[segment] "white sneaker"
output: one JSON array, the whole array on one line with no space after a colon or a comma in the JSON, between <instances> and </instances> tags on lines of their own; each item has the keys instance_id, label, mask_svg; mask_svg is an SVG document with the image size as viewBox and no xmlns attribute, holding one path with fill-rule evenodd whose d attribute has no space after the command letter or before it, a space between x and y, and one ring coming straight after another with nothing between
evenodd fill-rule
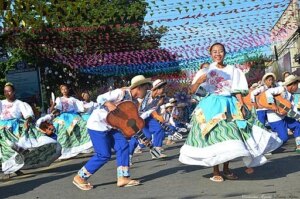
<instances>
[{"instance_id":1,"label":"white sneaker","mask_svg":"<svg viewBox=\"0 0 300 199\"><path fill-rule=\"evenodd\" d=\"M193 128L192 127L192 125L188 123L186 123L186 127L189 129Z\"/></svg>"},{"instance_id":2,"label":"white sneaker","mask_svg":"<svg viewBox=\"0 0 300 199\"><path fill-rule=\"evenodd\" d=\"M139 147L141 146L137 146L134 151L135 154L141 154L143 152L141 148Z\"/></svg>"},{"instance_id":3,"label":"white sneaker","mask_svg":"<svg viewBox=\"0 0 300 199\"><path fill-rule=\"evenodd\" d=\"M181 134L177 132L175 132L172 137L172 140L176 140L174 141L178 140L182 140L183 137L182 134Z\"/></svg>"},{"instance_id":4,"label":"white sneaker","mask_svg":"<svg viewBox=\"0 0 300 199\"><path fill-rule=\"evenodd\" d=\"M186 133L187 131L187 129L185 128L178 128L177 132L182 133Z\"/></svg>"}]
</instances>

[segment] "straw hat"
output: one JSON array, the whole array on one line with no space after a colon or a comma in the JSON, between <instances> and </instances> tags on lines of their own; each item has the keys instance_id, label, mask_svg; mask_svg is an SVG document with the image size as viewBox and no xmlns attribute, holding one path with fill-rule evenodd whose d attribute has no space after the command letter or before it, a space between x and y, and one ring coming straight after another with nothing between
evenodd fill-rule
<instances>
[{"instance_id":1,"label":"straw hat","mask_svg":"<svg viewBox=\"0 0 300 199\"><path fill-rule=\"evenodd\" d=\"M262 78L262 83L264 84L265 81L267 77L272 76L274 79L275 82L276 78L276 77L274 73L266 73Z\"/></svg>"},{"instance_id":2,"label":"straw hat","mask_svg":"<svg viewBox=\"0 0 300 199\"><path fill-rule=\"evenodd\" d=\"M178 101L174 98L170 98L172 99L169 99L169 103L174 103Z\"/></svg>"},{"instance_id":3,"label":"straw hat","mask_svg":"<svg viewBox=\"0 0 300 199\"><path fill-rule=\"evenodd\" d=\"M174 107L174 104L170 103L167 103L165 106L165 108Z\"/></svg>"},{"instance_id":4,"label":"straw hat","mask_svg":"<svg viewBox=\"0 0 300 199\"><path fill-rule=\"evenodd\" d=\"M282 74L282 78L284 78L285 74L290 74L288 75L292 74L288 71L284 71Z\"/></svg>"},{"instance_id":5,"label":"straw hat","mask_svg":"<svg viewBox=\"0 0 300 199\"><path fill-rule=\"evenodd\" d=\"M167 84L168 83L161 80L162 79L158 79L154 81L153 84L153 88L151 89L152 91L158 88Z\"/></svg>"},{"instance_id":6,"label":"straw hat","mask_svg":"<svg viewBox=\"0 0 300 199\"><path fill-rule=\"evenodd\" d=\"M289 77L288 75L283 83L283 86L286 86L291 84L295 82L300 82L300 77L293 75L289 75Z\"/></svg>"},{"instance_id":7,"label":"straw hat","mask_svg":"<svg viewBox=\"0 0 300 199\"><path fill-rule=\"evenodd\" d=\"M140 85L147 83L151 84L151 78L146 78L142 75L138 75L134 77L131 79L131 82L130 89L132 89Z\"/></svg>"}]
</instances>

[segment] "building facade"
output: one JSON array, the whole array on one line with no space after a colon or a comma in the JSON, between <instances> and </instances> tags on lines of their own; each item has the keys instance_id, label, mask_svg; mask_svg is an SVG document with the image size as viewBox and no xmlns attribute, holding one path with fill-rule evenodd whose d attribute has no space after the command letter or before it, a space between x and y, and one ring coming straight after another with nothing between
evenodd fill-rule
<instances>
[{"instance_id":1,"label":"building facade","mask_svg":"<svg viewBox=\"0 0 300 199\"><path fill-rule=\"evenodd\" d=\"M273 27L271 31L271 46L273 53L273 61L269 63L267 68L265 72L271 72L275 73L279 80L282 80L282 74L284 71L288 71L298 75L300 75L300 26L299 9L298 0L292 0L288 6L279 19Z\"/></svg>"}]
</instances>

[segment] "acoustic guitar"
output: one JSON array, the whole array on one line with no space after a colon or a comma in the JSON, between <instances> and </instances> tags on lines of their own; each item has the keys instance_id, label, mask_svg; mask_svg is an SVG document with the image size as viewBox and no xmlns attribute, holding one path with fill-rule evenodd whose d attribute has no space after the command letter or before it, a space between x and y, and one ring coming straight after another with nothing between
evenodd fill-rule
<instances>
[{"instance_id":1,"label":"acoustic guitar","mask_svg":"<svg viewBox=\"0 0 300 199\"><path fill-rule=\"evenodd\" d=\"M291 102L287 100L280 95L275 95L274 98L275 103L268 103L266 94L267 93L263 92L258 97L257 103L259 107L265 108L271 110L275 110L277 105L278 109L278 111L277 113L281 115L287 115L289 111L290 112L293 112L292 107L292 106Z\"/></svg>"},{"instance_id":2,"label":"acoustic guitar","mask_svg":"<svg viewBox=\"0 0 300 199\"><path fill-rule=\"evenodd\" d=\"M243 99L244 104L246 105L249 110L252 110L252 108L258 108L258 106L256 102L253 103L251 100L251 95L252 89L246 96L242 97ZM255 97L257 102L258 99L258 95Z\"/></svg>"},{"instance_id":3,"label":"acoustic guitar","mask_svg":"<svg viewBox=\"0 0 300 199\"><path fill-rule=\"evenodd\" d=\"M125 137L129 138L133 136L137 137L140 141L150 148L150 153L156 157L157 158L159 158L161 154L160 151L156 150L153 146L151 142L147 139L142 131L143 127L144 129L145 124L144 120L139 116L137 106L131 101L123 101L117 105L117 109L109 112L106 118L106 121L113 127L118 129L122 132Z\"/></svg>"}]
</instances>

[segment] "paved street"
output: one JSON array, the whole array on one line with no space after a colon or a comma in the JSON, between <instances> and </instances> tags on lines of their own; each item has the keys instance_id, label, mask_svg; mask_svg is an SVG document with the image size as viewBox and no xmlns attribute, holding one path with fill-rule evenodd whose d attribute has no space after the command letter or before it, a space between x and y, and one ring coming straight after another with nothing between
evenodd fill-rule
<instances>
[{"instance_id":1,"label":"paved street","mask_svg":"<svg viewBox=\"0 0 300 199\"><path fill-rule=\"evenodd\" d=\"M45 199L54 199L58 198L65 199L87 198L91 199L95 198L114 199L172 199L176 198L181 199L212 198L300 198L300 190L300 156L294 152L294 140L292 139L282 148L284 149L268 157L270 161L265 165L255 169L255 173L251 175L245 174L243 165L241 161L236 161L231 164L232 171L239 176L239 180L235 181L226 181L222 183L216 183L209 180L212 169L196 166L183 165L178 161L178 157L180 146L184 143L182 141L166 149L166 153L170 156L167 160L151 160L150 154L146 152L134 156L134 164L131 171L133 177L142 180L142 186L123 188L117 188L116 183L116 176L115 157L91 178L90 181L95 187L92 191L81 191L72 184L72 179L77 170L88 160L88 157L81 157L74 159L55 163L50 166L51 167L24 171L26 175L13 178L10 181L2 180L0 184L0 198Z\"/></svg>"}]
</instances>

